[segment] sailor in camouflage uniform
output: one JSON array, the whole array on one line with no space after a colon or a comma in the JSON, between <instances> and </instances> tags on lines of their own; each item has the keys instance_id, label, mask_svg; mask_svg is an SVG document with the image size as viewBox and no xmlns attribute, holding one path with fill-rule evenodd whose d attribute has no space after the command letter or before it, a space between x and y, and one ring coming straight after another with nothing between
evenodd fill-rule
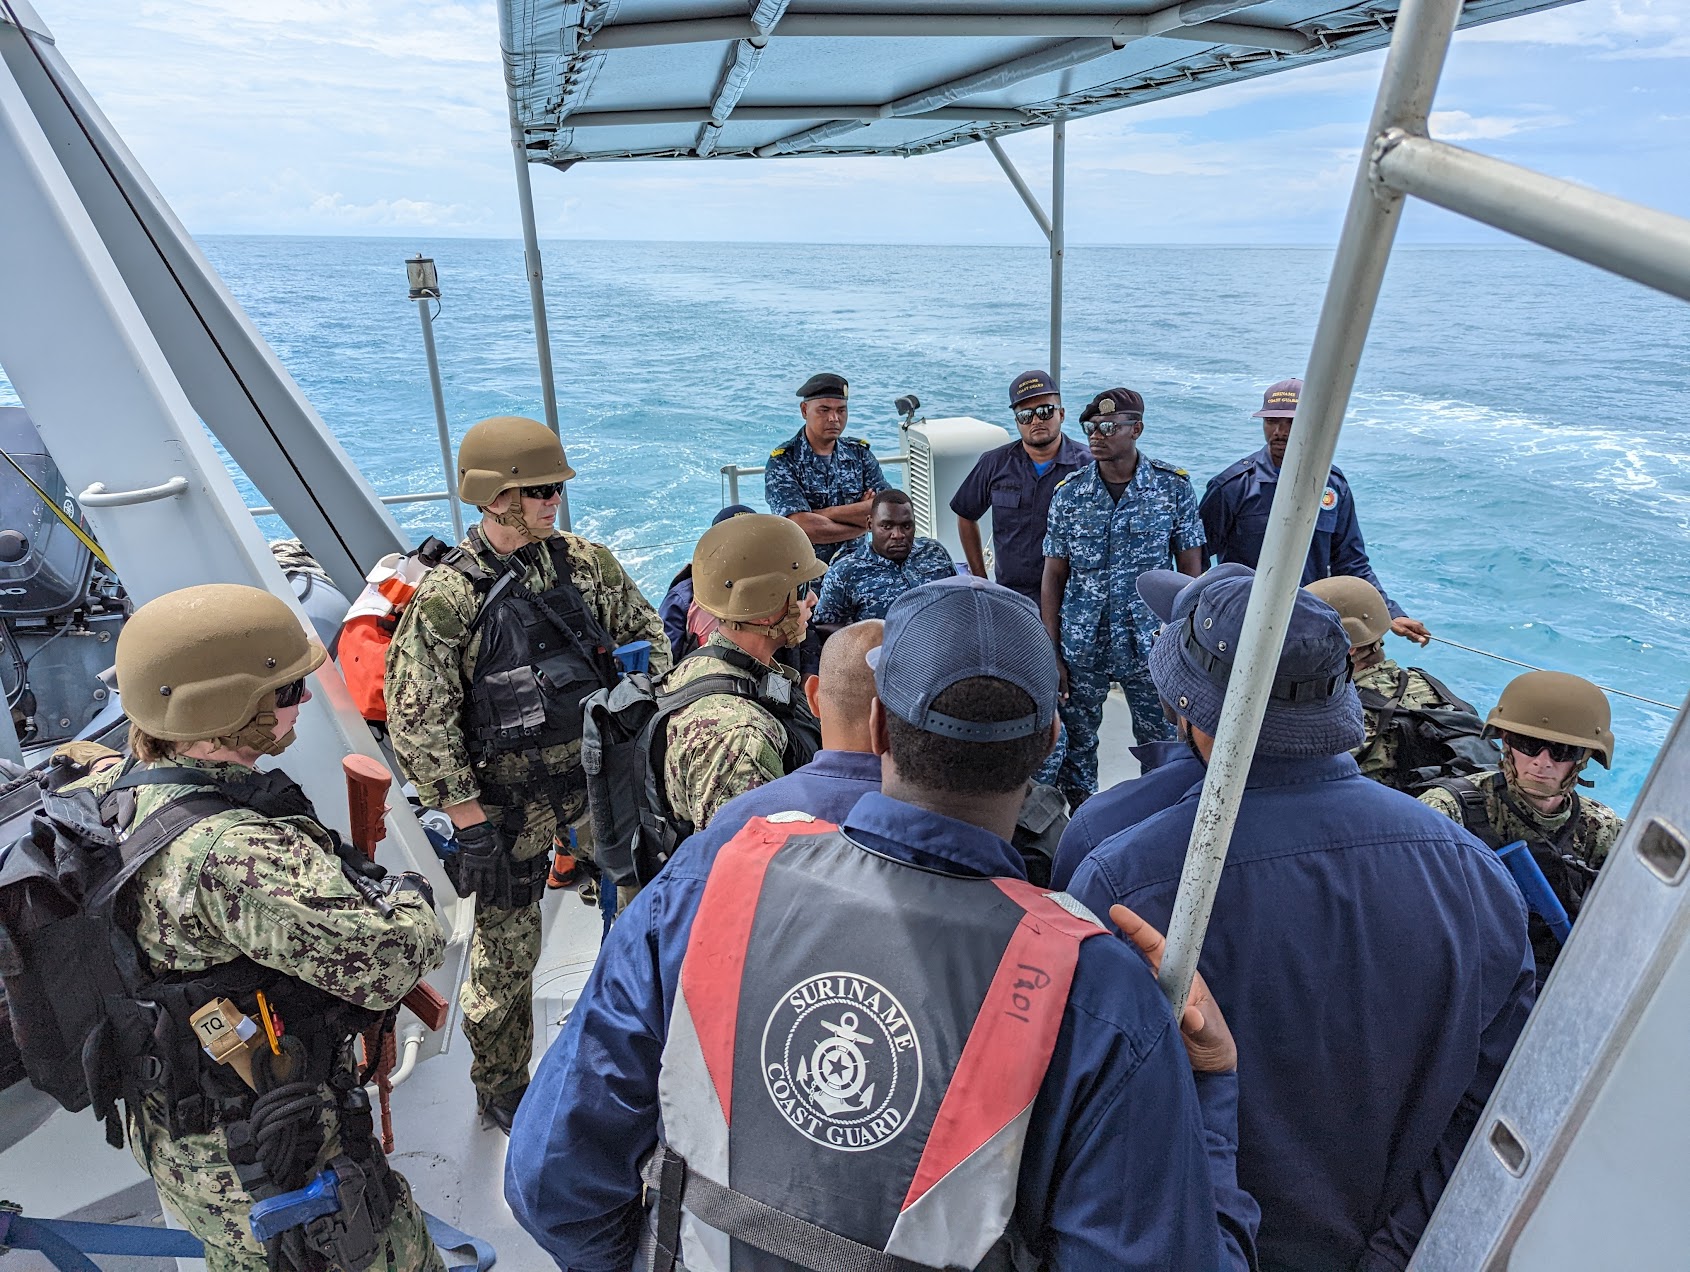
<instances>
[{"instance_id":1,"label":"sailor in camouflage uniform","mask_svg":"<svg viewBox=\"0 0 1690 1272\"><path fill-rule=\"evenodd\" d=\"M1392 710L1448 709L1456 703L1420 668L1403 669L1383 652L1383 637L1393 626L1388 603L1373 583L1358 577L1336 575L1307 584L1306 589L1336 610L1350 639L1353 679L1364 708L1365 742L1352 753L1363 775L1399 790L1409 786L1398 771L1400 737L1395 729L1380 735L1381 710L1374 695L1386 700Z\"/></svg>"},{"instance_id":2,"label":"sailor in camouflage uniform","mask_svg":"<svg viewBox=\"0 0 1690 1272\"><path fill-rule=\"evenodd\" d=\"M770 513L795 520L816 547L816 556L826 564L861 538L867 528L872 496L890 486L866 440L842 436L848 417L848 382L838 374L822 373L811 377L797 390L804 426L796 435L771 452L765 471L765 498Z\"/></svg>"},{"instance_id":3,"label":"sailor in camouflage uniform","mask_svg":"<svg viewBox=\"0 0 1690 1272\"><path fill-rule=\"evenodd\" d=\"M556 835L585 812L585 784L580 768L581 698L617 679L610 651L628 642L650 641L653 674L669 666L669 645L657 614L606 547L554 528L562 483L574 475L556 434L530 418L500 417L480 422L467 432L459 451L459 496L484 514L457 549L426 575L401 618L388 653L385 686L391 740L401 768L425 804L452 817L461 851L448 864L461 895L478 894L477 921L460 1002L473 1056L471 1074L482 1110L505 1132L527 1083L532 1044L532 974L541 943L540 901Z\"/></svg>"},{"instance_id":4,"label":"sailor in camouflage uniform","mask_svg":"<svg viewBox=\"0 0 1690 1272\"><path fill-rule=\"evenodd\" d=\"M1192 576L1200 572L1204 537L1187 471L1141 454L1136 445L1143 428L1143 398L1130 388L1115 388L1098 395L1082 410L1081 421L1095 463L1069 474L1053 493L1045 542L1041 611L1057 649L1062 678L1062 718L1067 734L1067 753L1056 783L1075 807L1097 789L1098 729L1110 682L1119 683L1131 710L1135 737L1141 743L1173 736L1148 670L1148 655L1160 623L1136 592L1138 574L1171 566Z\"/></svg>"},{"instance_id":5,"label":"sailor in camouflage uniform","mask_svg":"<svg viewBox=\"0 0 1690 1272\"><path fill-rule=\"evenodd\" d=\"M1501 770L1443 779L1420 795L1420 800L1457 821L1496 850L1524 840L1570 920L1575 921L1587 895L1625 823L1610 807L1580 794L1581 774L1591 757L1611 769L1613 742L1609 702L1599 688L1578 676L1550 671L1531 671L1511 680L1486 720L1486 733L1502 739ZM1534 912L1528 921L1540 987L1559 954L1560 945L1543 918Z\"/></svg>"},{"instance_id":6,"label":"sailor in camouflage uniform","mask_svg":"<svg viewBox=\"0 0 1690 1272\"><path fill-rule=\"evenodd\" d=\"M666 720L662 772L669 812L689 831L703 829L726 801L806 764L820 745L819 726L804 700L797 673L776 661L775 654L804 640L816 601L814 581L826 571L804 534L788 519L758 513L736 517L712 527L700 540L693 556L695 601L722 622L703 647L686 657L660 685L659 703L704 677L725 677L743 687L737 692L712 692L672 712Z\"/></svg>"},{"instance_id":7,"label":"sailor in camouflage uniform","mask_svg":"<svg viewBox=\"0 0 1690 1272\"><path fill-rule=\"evenodd\" d=\"M313 1053L326 1041L327 1079L318 1086L321 1137L301 1173L312 1178L343 1152L365 1159L393 1202L372 1268L400 1272L443 1267L405 1180L387 1169L368 1129L368 1102L356 1081L348 1033L339 1042L325 1020L347 1006L385 1013L442 961L444 939L426 882L412 874L386 877L325 829L304 794L278 770L257 774L254 764L291 744L300 703L310 698L302 679L326 657L283 602L256 588L216 584L174 592L140 607L121 633L115 657L136 765L111 762L81 784L134 797L133 827L166 802L210 788L231 806L192 825L141 866L131 885L134 903L124 907L148 974L187 984L250 961L272 1004L302 993L326 1009L281 1011L281 1041L302 1040ZM231 1162L231 1133L244 1127L239 1111L223 1110L195 1129L172 1135L170 1125L205 1117L205 1110L171 1106L156 1087L128 1107L130 1147L156 1182L161 1198L203 1242L210 1272L264 1272L270 1265L246 1222L255 1199ZM346 1092L363 1112L359 1127L349 1124Z\"/></svg>"},{"instance_id":8,"label":"sailor in camouflage uniform","mask_svg":"<svg viewBox=\"0 0 1690 1272\"><path fill-rule=\"evenodd\" d=\"M891 488L876 495L872 503L869 542L835 559L823 582L812 624L829 634L836 628L864 620L884 618L890 604L905 592L926 583L953 576L957 569L945 547L938 540L916 535L912 503L903 491Z\"/></svg>"}]
</instances>

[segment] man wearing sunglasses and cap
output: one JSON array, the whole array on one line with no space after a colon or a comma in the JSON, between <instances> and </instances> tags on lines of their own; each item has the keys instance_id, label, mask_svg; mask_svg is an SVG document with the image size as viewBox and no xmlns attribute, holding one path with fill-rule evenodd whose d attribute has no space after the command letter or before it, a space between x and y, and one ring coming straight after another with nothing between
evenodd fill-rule
<instances>
[{"instance_id":1,"label":"man wearing sunglasses and cap","mask_svg":"<svg viewBox=\"0 0 1690 1272\"><path fill-rule=\"evenodd\" d=\"M1143 430L1144 401L1134 389L1115 388L1096 395L1080 414L1093 463L1065 477L1053 493L1044 547L1041 611L1058 656L1068 748L1055 783L1075 808L1097 790L1098 727L1111 682L1120 685L1131 710L1135 738L1142 743L1172 736L1146 663L1158 621L1135 591L1136 578L1146 570L1173 568L1190 575L1200 573L1204 534L1187 471L1139 452L1137 442Z\"/></svg>"},{"instance_id":2,"label":"man wearing sunglasses and cap","mask_svg":"<svg viewBox=\"0 0 1690 1272\"><path fill-rule=\"evenodd\" d=\"M977 577L986 577L984 550L978 522L990 512L995 580L1039 604L1043 567L1043 544L1051 498L1058 483L1070 473L1092 461L1086 448L1063 434L1065 413L1056 383L1047 372L1035 369L1023 372L1012 380L1009 392L1010 405L1020 438L983 454L952 497L950 509L959 518L958 531L970 572Z\"/></svg>"},{"instance_id":3,"label":"man wearing sunglasses and cap","mask_svg":"<svg viewBox=\"0 0 1690 1272\"><path fill-rule=\"evenodd\" d=\"M1241 1054L1238 1180L1262 1206L1258 1246L1262 1272L1404 1269L1521 1030L1536 992L1525 905L1497 854L1411 797L1363 777L1349 752L1363 739L1362 710L1350 677L1349 638L1332 608L1301 588L1296 593L1198 966L1227 1012ZM1195 754L1209 762L1255 576L1247 567L1223 564L1196 580L1165 571L1142 576L1139 591L1165 625L1151 653L1151 674ZM1104 841L1075 871L1068 891L1096 913L1119 901L1156 926L1170 921L1201 793L1198 785L1171 807Z\"/></svg>"},{"instance_id":4,"label":"man wearing sunglasses and cap","mask_svg":"<svg viewBox=\"0 0 1690 1272\"><path fill-rule=\"evenodd\" d=\"M532 1039L532 973L540 949L540 909L556 837L585 814L585 779L580 767L583 699L619 678L611 651L629 642L648 641L653 675L669 667L669 646L660 618L607 547L555 529L563 482L575 476L557 434L533 419L496 416L469 429L458 450L458 496L483 514L461 543L428 572L402 613L387 655L385 691L390 738L401 769L427 807L444 810L454 822L458 851L446 864L460 895L478 897L469 971L460 996L479 1108L504 1132L527 1085Z\"/></svg>"},{"instance_id":5,"label":"man wearing sunglasses and cap","mask_svg":"<svg viewBox=\"0 0 1690 1272\"><path fill-rule=\"evenodd\" d=\"M1162 938L1124 909L1112 916L1139 949L1130 949L1064 898L1028 884L1011 838L1029 778L1056 734L1056 667L1032 602L983 579L956 576L908 591L890 606L873 666L868 735L882 768L882 789L857 796L837 826L795 809L751 819L730 838L694 836L616 922L564 1033L542 1062L514 1130L504 1178L511 1211L562 1268L628 1268L649 1241L659 1268L1042 1268L1054 1272L1218 1272L1251 1266L1255 1207L1233 1180L1236 1057L1220 1010L1200 984L1177 1022L1153 980Z\"/></svg>"},{"instance_id":6,"label":"man wearing sunglasses and cap","mask_svg":"<svg viewBox=\"0 0 1690 1272\"><path fill-rule=\"evenodd\" d=\"M1600 688L1578 676L1550 671L1530 671L1511 680L1487 718L1484 735L1502 740L1501 770L1442 779L1420 795L1421 801L1456 821L1496 850L1523 840L1569 918L1573 921L1625 823L1610 807L1579 794L1584 769L1593 757L1605 768L1611 767L1613 743L1609 703ZM1530 927L1540 985L1559 955L1561 943L1544 918L1533 910Z\"/></svg>"},{"instance_id":7,"label":"man wearing sunglasses and cap","mask_svg":"<svg viewBox=\"0 0 1690 1272\"><path fill-rule=\"evenodd\" d=\"M1264 392L1262 407L1252 417L1262 420L1265 444L1261 450L1237 462L1209 480L1200 507L1207 540L1207 560L1256 567L1265 537L1268 519L1303 386L1302 379L1292 378L1275 383ZM1409 617L1388 595L1372 569L1355 510L1353 497L1344 474L1334 465L1325 486L1302 579L1304 585L1326 577L1347 575L1366 579L1385 596L1394 633L1424 646L1431 637L1423 623Z\"/></svg>"}]
</instances>

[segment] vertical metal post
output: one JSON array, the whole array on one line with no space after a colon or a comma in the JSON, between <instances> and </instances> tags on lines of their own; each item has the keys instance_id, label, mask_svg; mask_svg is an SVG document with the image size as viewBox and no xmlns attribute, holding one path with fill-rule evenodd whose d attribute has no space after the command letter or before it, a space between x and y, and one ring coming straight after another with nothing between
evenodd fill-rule
<instances>
[{"instance_id":1,"label":"vertical metal post","mask_svg":"<svg viewBox=\"0 0 1690 1272\"><path fill-rule=\"evenodd\" d=\"M556 433L560 433L543 279L543 265L539 244L525 137L517 107L517 88L511 50L513 42L509 26L509 5L498 4L511 141L524 243L525 270L528 281L534 325L545 423ZM558 524L566 530L571 524L569 497L566 485L560 497Z\"/></svg>"},{"instance_id":2,"label":"vertical metal post","mask_svg":"<svg viewBox=\"0 0 1690 1272\"><path fill-rule=\"evenodd\" d=\"M464 531L461 507L455 495L457 485L447 417L429 306L431 302L430 297L419 297L417 302L427 360L448 504L455 543L463 539Z\"/></svg>"},{"instance_id":3,"label":"vertical metal post","mask_svg":"<svg viewBox=\"0 0 1690 1272\"><path fill-rule=\"evenodd\" d=\"M1280 477L1208 768L1174 909L1159 982L1171 1003L1182 1006L1188 995L1296 593L1299 588L1314 525L1404 199L1371 179L1373 151L1383 133L1391 127L1422 135L1462 0L1403 0L1314 340L1296 421Z\"/></svg>"},{"instance_id":4,"label":"vertical metal post","mask_svg":"<svg viewBox=\"0 0 1690 1272\"><path fill-rule=\"evenodd\" d=\"M724 507L740 503L739 480L739 468L737 464L730 464L723 467L721 471L726 479L727 497Z\"/></svg>"},{"instance_id":5,"label":"vertical metal post","mask_svg":"<svg viewBox=\"0 0 1690 1272\"><path fill-rule=\"evenodd\" d=\"M1065 248L1065 175L1066 129L1065 120L1058 119L1053 125L1052 139L1053 155L1050 221L1050 340L1049 369L1059 388L1063 379L1061 367L1062 342L1063 271Z\"/></svg>"}]
</instances>

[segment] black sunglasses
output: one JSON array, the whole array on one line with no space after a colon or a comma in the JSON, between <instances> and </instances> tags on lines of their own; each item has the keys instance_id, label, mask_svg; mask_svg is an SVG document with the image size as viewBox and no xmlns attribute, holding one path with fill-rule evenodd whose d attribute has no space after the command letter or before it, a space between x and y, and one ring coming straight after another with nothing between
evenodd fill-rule
<instances>
[{"instance_id":1,"label":"black sunglasses","mask_svg":"<svg viewBox=\"0 0 1690 1272\"><path fill-rule=\"evenodd\" d=\"M275 688L276 708L283 708L298 706L302 700L305 690L305 680L301 678Z\"/></svg>"},{"instance_id":2,"label":"black sunglasses","mask_svg":"<svg viewBox=\"0 0 1690 1272\"><path fill-rule=\"evenodd\" d=\"M1535 757L1547 750L1552 761L1556 763L1565 763L1580 760L1587 754L1587 748L1572 744L1547 740L1506 731L1503 735L1503 741L1508 748L1528 757Z\"/></svg>"},{"instance_id":3,"label":"black sunglasses","mask_svg":"<svg viewBox=\"0 0 1690 1272\"><path fill-rule=\"evenodd\" d=\"M807 580L798 584L795 590L795 596L798 602L802 603L813 594L819 594L820 588L820 580Z\"/></svg>"},{"instance_id":4,"label":"black sunglasses","mask_svg":"<svg viewBox=\"0 0 1690 1272\"><path fill-rule=\"evenodd\" d=\"M1051 420L1061 408L1060 405L1046 403L1035 407L1019 408L1014 411L1014 417L1017 423L1023 425L1030 423L1035 417L1042 422Z\"/></svg>"},{"instance_id":5,"label":"black sunglasses","mask_svg":"<svg viewBox=\"0 0 1690 1272\"><path fill-rule=\"evenodd\" d=\"M522 496L543 501L551 499L563 489L563 482L553 482L539 485L524 486L520 488Z\"/></svg>"},{"instance_id":6,"label":"black sunglasses","mask_svg":"<svg viewBox=\"0 0 1690 1272\"><path fill-rule=\"evenodd\" d=\"M1110 437L1120 429L1143 422L1141 416L1130 414L1112 417L1095 417L1082 423L1082 429L1087 437L1096 436Z\"/></svg>"}]
</instances>

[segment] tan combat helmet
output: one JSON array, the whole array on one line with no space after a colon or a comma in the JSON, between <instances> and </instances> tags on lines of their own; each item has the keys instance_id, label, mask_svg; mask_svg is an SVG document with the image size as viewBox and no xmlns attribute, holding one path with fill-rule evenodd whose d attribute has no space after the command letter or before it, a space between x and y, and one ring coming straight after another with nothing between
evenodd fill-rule
<instances>
[{"instance_id":1,"label":"tan combat helmet","mask_svg":"<svg viewBox=\"0 0 1690 1272\"><path fill-rule=\"evenodd\" d=\"M466 433L458 451L459 499L483 509L504 490L529 485L540 485L574 478L559 437L543 424L527 417L503 416L481 420Z\"/></svg>"},{"instance_id":2,"label":"tan combat helmet","mask_svg":"<svg viewBox=\"0 0 1690 1272\"><path fill-rule=\"evenodd\" d=\"M258 588L229 584L210 584L185 588L162 596L140 607L121 629L116 652L116 673L124 711L143 732L162 740L187 742L235 735L254 718L266 694L317 669L327 657L322 646L308 637L299 620L283 601Z\"/></svg>"},{"instance_id":3,"label":"tan combat helmet","mask_svg":"<svg viewBox=\"0 0 1690 1272\"><path fill-rule=\"evenodd\" d=\"M695 601L705 610L725 622L755 621L780 615L798 585L822 576L827 571L803 530L788 518L766 514L741 514L712 527L700 538L692 558Z\"/></svg>"},{"instance_id":4,"label":"tan combat helmet","mask_svg":"<svg viewBox=\"0 0 1690 1272\"><path fill-rule=\"evenodd\" d=\"M1332 576L1306 585L1304 589L1337 611L1352 647L1360 648L1374 644L1390 629L1391 619L1387 605L1379 590L1364 579L1350 576Z\"/></svg>"},{"instance_id":5,"label":"tan combat helmet","mask_svg":"<svg viewBox=\"0 0 1690 1272\"><path fill-rule=\"evenodd\" d=\"M1486 736L1505 731L1588 748L1604 767L1611 768L1613 745L1610 704L1601 690L1579 676L1551 671L1530 671L1511 680L1486 719Z\"/></svg>"}]
</instances>

